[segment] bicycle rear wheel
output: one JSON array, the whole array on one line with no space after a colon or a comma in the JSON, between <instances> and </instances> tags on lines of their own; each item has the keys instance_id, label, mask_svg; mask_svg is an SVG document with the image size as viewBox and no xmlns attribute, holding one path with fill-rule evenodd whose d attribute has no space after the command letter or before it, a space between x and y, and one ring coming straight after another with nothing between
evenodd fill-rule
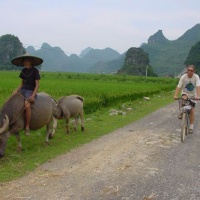
<instances>
[{"instance_id":1,"label":"bicycle rear wheel","mask_svg":"<svg viewBox=\"0 0 200 200\"><path fill-rule=\"evenodd\" d=\"M187 134L187 124L186 117L186 113L183 113L182 117L181 126L181 140L183 143L185 139L185 135Z\"/></svg>"}]
</instances>

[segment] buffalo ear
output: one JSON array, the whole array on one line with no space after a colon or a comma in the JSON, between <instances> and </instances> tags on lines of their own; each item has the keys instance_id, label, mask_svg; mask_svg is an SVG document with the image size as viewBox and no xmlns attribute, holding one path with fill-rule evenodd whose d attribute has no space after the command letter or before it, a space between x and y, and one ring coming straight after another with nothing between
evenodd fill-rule
<instances>
[{"instance_id":1,"label":"buffalo ear","mask_svg":"<svg viewBox=\"0 0 200 200\"><path fill-rule=\"evenodd\" d=\"M7 115L5 115L5 119L3 121L3 125L4 126L0 127L0 134L1 134L5 131L9 124L9 119Z\"/></svg>"}]
</instances>

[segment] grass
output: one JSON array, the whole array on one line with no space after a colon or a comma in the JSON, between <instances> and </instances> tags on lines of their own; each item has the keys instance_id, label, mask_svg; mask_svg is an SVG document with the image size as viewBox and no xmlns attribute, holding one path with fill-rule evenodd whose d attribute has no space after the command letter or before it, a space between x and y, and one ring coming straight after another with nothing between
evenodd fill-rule
<instances>
[{"instance_id":1,"label":"grass","mask_svg":"<svg viewBox=\"0 0 200 200\"><path fill-rule=\"evenodd\" d=\"M50 144L47 146L44 145L45 137L45 129L43 128L37 131L31 133L28 137L23 135L23 131L21 134L23 150L21 153L17 153L16 149L17 147L17 143L15 137L11 136L8 140L6 151L6 156L0 160L0 182L4 182L13 180L18 178L24 175L33 170L38 166L54 158L59 155L69 152L71 150L111 132L119 128L138 120L156 110L172 102L173 100L172 96L173 96L172 92L164 92L159 94L151 96L149 102L143 99L139 99L134 101L124 102L119 103L110 107L102 108L91 114L85 115L85 131L84 133L80 131L80 125L77 132L73 132L69 135L65 135L65 125L64 121L59 121L57 130L54 138L50 140ZM130 107L133 109L130 111L125 111L128 113L125 115L117 115L109 116L109 109L119 109L123 111L122 107Z\"/></svg>"}]
</instances>

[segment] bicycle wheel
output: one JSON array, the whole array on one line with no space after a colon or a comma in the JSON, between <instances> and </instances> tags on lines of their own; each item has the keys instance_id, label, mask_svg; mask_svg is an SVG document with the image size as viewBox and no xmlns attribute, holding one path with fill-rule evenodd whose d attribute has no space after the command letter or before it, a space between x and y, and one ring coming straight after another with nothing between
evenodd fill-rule
<instances>
[{"instance_id":1,"label":"bicycle wheel","mask_svg":"<svg viewBox=\"0 0 200 200\"><path fill-rule=\"evenodd\" d=\"M181 140L183 143L185 139L185 135L187 134L187 123L186 119L187 121L186 117L186 113L183 113L182 117L181 126Z\"/></svg>"}]
</instances>

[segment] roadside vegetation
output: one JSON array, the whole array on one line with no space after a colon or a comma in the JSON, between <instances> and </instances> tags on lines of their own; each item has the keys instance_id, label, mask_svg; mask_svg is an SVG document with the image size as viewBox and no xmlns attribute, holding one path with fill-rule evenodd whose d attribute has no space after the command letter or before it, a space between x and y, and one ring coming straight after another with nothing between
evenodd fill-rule
<instances>
[{"instance_id":1,"label":"roadside vegetation","mask_svg":"<svg viewBox=\"0 0 200 200\"><path fill-rule=\"evenodd\" d=\"M19 154L16 150L17 146L16 138L12 135L8 140L5 157L0 160L0 182L12 180L24 175L43 163L48 161L57 156L67 152L99 137L137 120L154 111L168 104L173 101L172 93L177 83L177 79L168 78L134 77L129 76L90 74L66 73L59 73L41 72L40 90L49 94L55 99L59 98L66 95L77 94L84 97L85 125L85 133L81 132L79 125L77 133L72 131L68 136L65 132L65 124L64 120L58 121L58 127L54 138L50 142L48 146L44 146L45 138L45 127L39 130L31 132L30 136L24 136L23 131L21 133L23 151ZM0 74L0 107L5 102L12 92L20 83L20 79L18 78L19 72L14 71L12 72L2 71Z\"/></svg>"}]
</instances>

